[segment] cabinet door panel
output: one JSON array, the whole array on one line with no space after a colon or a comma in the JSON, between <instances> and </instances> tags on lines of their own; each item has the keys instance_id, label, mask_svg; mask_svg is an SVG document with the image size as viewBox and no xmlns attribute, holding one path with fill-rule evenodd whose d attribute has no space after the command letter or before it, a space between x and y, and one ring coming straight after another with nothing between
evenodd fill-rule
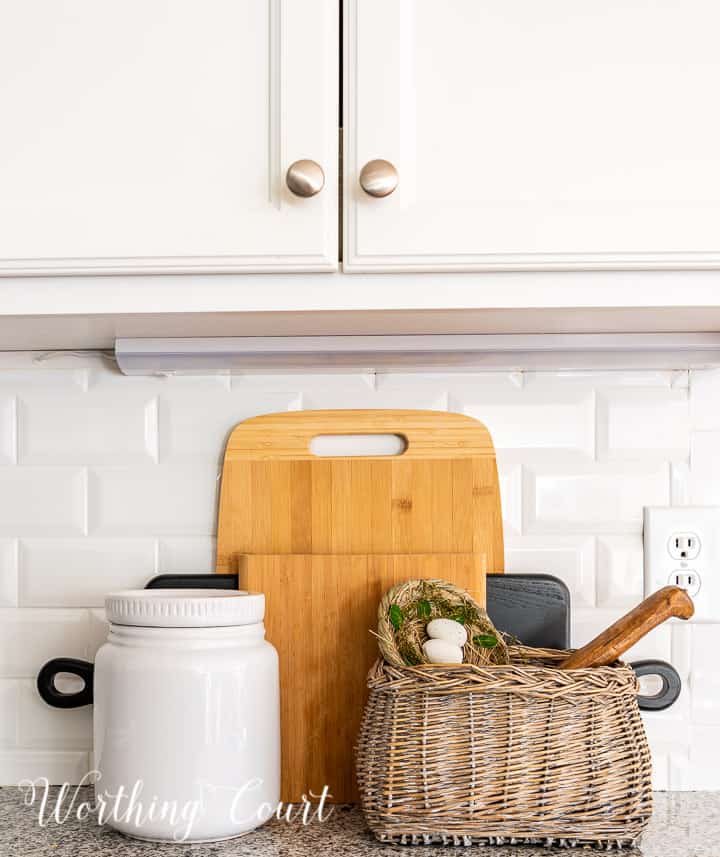
<instances>
[{"instance_id":1,"label":"cabinet door panel","mask_svg":"<svg viewBox=\"0 0 720 857\"><path fill-rule=\"evenodd\" d=\"M345 184L345 269L371 271L720 267L720 52L717 48L720 6L711 0L346 0ZM399 185L392 195L378 200L365 195L357 183L362 165L376 157L392 161L399 173Z\"/></svg>"},{"instance_id":2,"label":"cabinet door panel","mask_svg":"<svg viewBox=\"0 0 720 857\"><path fill-rule=\"evenodd\" d=\"M337 268L337 5L330 0L0 0L0 274L207 271L326 270ZM303 200L290 194L284 178L289 164L302 157L320 162L326 174L326 187L315 197Z\"/></svg>"}]
</instances>

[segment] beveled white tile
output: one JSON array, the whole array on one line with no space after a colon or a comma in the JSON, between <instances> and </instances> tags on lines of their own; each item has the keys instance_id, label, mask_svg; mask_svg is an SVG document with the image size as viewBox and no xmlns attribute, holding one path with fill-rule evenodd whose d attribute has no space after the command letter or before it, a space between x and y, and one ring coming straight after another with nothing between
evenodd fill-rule
<instances>
[{"instance_id":1,"label":"beveled white tile","mask_svg":"<svg viewBox=\"0 0 720 857\"><path fill-rule=\"evenodd\" d=\"M622 616L627 611L622 608L611 608L582 608L574 609L571 619L572 637L572 646L578 648L586 644ZM628 662L647 659L659 659L671 662L671 623L667 622L655 628L622 656L622 660Z\"/></svg>"},{"instance_id":2,"label":"beveled white tile","mask_svg":"<svg viewBox=\"0 0 720 857\"><path fill-rule=\"evenodd\" d=\"M675 373L671 370L603 370L583 369L577 370L543 371L524 371L525 384L528 388L537 385L546 385L551 384L568 389L574 387L587 389L605 387L649 387L670 388Z\"/></svg>"},{"instance_id":3,"label":"beveled white tile","mask_svg":"<svg viewBox=\"0 0 720 857\"><path fill-rule=\"evenodd\" d=\"M191 461L206 462L219 466L224 455L226 443L230 433L237 424L253 416L290 410L298 410L301 404L299 393L272 393L256 391L252 393L242 393L226 391L185 393L163 393L159 399L160 457L161 462Z\"/></svg>"},{"instance_id":4,"label":"beveled white tile","mask_svg":"<svg viewBox=\"0 0 720 857\"><path fill-rule=\"evenodd\" d=\"M230 373L198 375L159 375L143 376L139 375L127 376L121 373L116 364L112 361L90 367L87 371L87 388L89 392L117 392L121 395L129 394L154 396L164 392L230 390Z\"/></svg>"},{"instance_id":5,"label":"beveled white tile","mask_svg":"<svg viewBox=\"0 0 720 857\"><path fill-rule=\"evenodd\" d=\"M15 607L18 603L18 569L17 556L18 550L17 541L10 539L0 539L0 607Z\"/></svg>"},{"instance_id":6,"label":"beveled white tile","mask_svg":"<svg viewBox=\"0 0 720 857\"><path fill-rule=\"evenodd\" d=\"M216 546L216 541L214 537L174 538L163 537L159 540L158 569L158 574L198 574L211 573L215 572Z\"/></svg>"},{"instance_id":7,"label":"beveled white tile","mask_svg":"<svg viewBox=\"0 0 720 857\"><path fill-rule=\"evenodd\" d=\"M683 687L680 695L672 706L662 711L642 711L642 717L647 736L654 754L663 753L669 756L676 753L687 754L690 748L691 736L690 711L690 695L687 688Z\"/></svg>"},{"instance_id":8,"label":"beveled white tile","mask_svg":"<svg viewBox=\"0 0 720 857\"><path fill-rule=\"evenodd\" d=\"M337 372L339 373L317 374L306 373L230 375L230 388L235 392L242 394L263 394L267 392L300 395L304 392L312 394L319 391L327 395L333 392L343 395L356 393L363 396L386 383L386 379L394 377L368 372ZM421 379L428 376L420 375Z\"/></svg>"},{"instance_id":9,"label":"beveled white tile","mask_svg":"<svg viewBox=\"0 0 720 857\"><path fill-rule=\"evenodd\" d=\"M217 467L192 465L174 466L161 464L145 467L94 468L88 474L88 521L89 533L96 536L181 535L212 535L215 529L219 475Z\"/></svg>"},{"instance_id":10,"label":"beveled white tile","mask_svg":"<svg viewBox=\"0 0 720 857\"><path fill-rule=\"evenodd\" d=\"M691 448L689 489L690 503L696 505L720 505L720 431L698 431L691 434Z\"/></svg>"},{"instance_id":11,"label":"beveled white tile","mask_svg":"<svg viewBox=\"0 0 720 857\"><path fill-rule=\"evenodd\" d=\"M35 780L46 777L51 785L61 785L67 782L72 785L80 783L89 771L89 754L85 751L65 751L61 749L43 750L22 749L0 752L0 785L15 786L22 780Z\"/></svg>"},{"instance_id":12,"label":"beveled white tile","mask_svg":"<svg viewBox=\"0 0 720 857\"><path fill-rule=\"evenodd\" d=\"M9 367L4 369L0 368L0 394L14 393L16 391L29 391L55 393L60 390L64 390L69 393L84 390L86 385L86 372L82 367L72 368L45 368L41 366L33 366L29 361L25 367Z\"/></svg>"},{"instance_id":13,"label":"beveled white tile","mask_svg":"<svg viewBox=\"0 0 720 857\"><path fill-rule=\"evenodd\" d=\"M705 370L693 370L690 375L690 413L692 429L709 430L720 429L720 369L707 369Z\"/></svg>"},{"instance_id":14,"label":"beveled white tile","mask_svg":"<svg viewBox=\"0 0 720 857\"><path fill-rule=\"evenodd\" d=\"M685 772L684 786L694 790L720 790L720 726L698 725L693 725L692 729L688 768ZM677 788L673 783L672 787Z\"/></svg>"},{"instance_id":15,"label":"beveled white tile","mask_svg":"<svg viewBox=\"0 0 720 857\"><path fill-rule=\"evenodd\" d=\"M18 720L20 689L20 680L0 679L0 748L8 748L17 746L18 728Z\"/></svg>"},{"instance_id":16,"label":"beveled white tile","mask_svg":"<svg viewBox=\"0 0 720 857\"><path fill-rule=\"evenodd\" d=\"M509 573L544 573L559 577L570 589L573 608L592 606L595 602L595 546L593 537L575 536L551 536L542 538L510 536L505 543L505 570Z\"/></svg>"},{"instance_id":17,"label":"beveled white tile","mask_svg":"<svg viewBox=\"0 0 720 857\"><path fill-rule=\"evenodd\" d=\"M592 390L572 390L568 392L553 387L549 391L545 385L520 389L509 384L495 393L468 391L461 394L454 392L450 395L449 410L462 412L481 421L490 431L496 449L555 449L570 450L592 457L594 453L594 395Z\"/></svg>"},{"instance_id":18,"label":"beveled white tile","mask_svg":"<svg viewBox=\"0 0 720 857\"><path fill-rule=\"evenodd\" d=\"M151 539L111 539L84 538L80 539L23 539L19 547L19 602L21 607L87 607L102 606L106 595L113 590L142 588L155 573L155 542Z\"/></svg>"},{"instance_id":19,"label":"beveled white tile","mask_svg":"<svg viewBox=\"0 0 720 857\"><path fill-rule=\"evenodd\" d=\"M383 392L395 391L402 392L415 388L427 391L446 392L454 399L467 399L474 402L480 402L517 391L518 387L513 373L502 372L456 373L450 372L439 372L435 373L378 373L376 377L376 387ZM452 405L450 410L457 410Z\"/></svg>"},{"instance_id":20,"label":"beveled white tile","mask_svg":"<svg viewBox=\"0 0 720 857\"><path fill-rule=\"evenodd\" d=\"M651 744L652 762L652 789L655 791L667 791L669 788L669 755L654 751Z\"/></svg>"},{"instance_id":21,"label":"beveled white tile","mask_svg":"<svg viewBox=\"0 0 720 857\"><path fill-rule=\"evenodd\" d=\"M669 788L674 791L691 791L696 790L695 783L695 765L690 764L689 749L684 753L675 753L670 755L669 760Z\"/></svg>"},{"instance_id":22,"label":"beveled white tile","mask_svg":"<svg viewBox=\"0 0 720 857\"><path fill-rule=\"evenodd\" d=\"M720 726L720 661L717 656L720 651L720 625L696 623L692 627L692 659L689 684L691 689L692 705L691 715L693 722L702 725Z\"/></svg>"},{"instance_id":23,"label":"beveled white tile","mask_svg":"<svg viewBox=\"0 0 720 857\"><path fill-rule=\"evenodd\" d=\"M422 409L444 411L448 411L448 395L446 391L423 385L395 389L382 385L374 386L354 384L350 387L345 389L327 385L301 386L303 409Z\"/></svg>"},{"instance_id":24,"label":"beveled white tile","mask_svg":"<svg viewBox=\"0 0 720 857\"><path fill-rule=\"evenodd\" d=\"M86 483L84 470L78 468L62 467L15 467L2 468L0 475L0 535L15 536L54 536L83 534L85 525L85 499Z\"/></svg>"},{"instance_id":25,"label":"beveled white tile","mask_svg":"<svg viewBox=\"0 0 720 857\"><path fill-rule=\"evenodd\" d=\"M690 430L689 425L689 403L686 390L680 389L637 388L598 389L597 400L597 452L599 460L655 460L664 459L682 461L689 457Z\"/></svg>"},{"instance_id":26,"label":"beveled white tile","mask_svg":"<svg viewBox=\"0 0 720 857\"><path fill-rule=\"evenodd\" d=\"M642 524L642 508L646 505L668 505L670 480L667 464L645 466L627 463L623 465L572 465L548 456L547 463L524 466L523 495L523 520L528 532L538 533L603 532L640 532Z\"/></svg>"},{"instance_id":27,"label":"beveled white tile","mask_svg":"<svg viewBox=\"0 0 720 857\"><path fill-rule=\"evenodd\" d=\"M0 677L35 678L41 667L50 659L61 656L73 657L82 659L87 657L89 637L89 619L87 609L57 609L9 608L0 610Z\"/></svg>"},{"instance_id":28,"label":"beveled white tile","mask_svg":"<svg viewBox=\"0 0 720 857\"><path fill-rule=\"evenodd\" d=\"M598 538L597 547L597 604L602 607L624 607L629 608L642 601L644 588L643 551L642 536L638 534L621 536L605 535Z\"/></svg>"},{"instance_id":29,"label":"beveled white tile","mask_svg":"<svg viewBox=\"0 0 720 857\"><path fill-rule=\"evenodd\" d=\"M90 634L88 648L88 658L94 661L98 649L106 642L110 626L106 616L105 608L90 609Z\"/></svg>"},{"instance_id":30,"label":"beveled white tile","mask_svg":"<svg viewBox=\"0 0 720 857\"><path fill-rule=\"evenodd\" d=\"M56 392L39 395L20 393L18 400L18 457L21 464L112 464L153 462L157 460L157 402L155 397L145 394L92 393L79 392L74 394Z\"/></svg>"},{"instance_id":31,"label":"beveled white tile","mask_svg":"<svg viewBox=\"0 0 720 857\"><path fill-rule=\"evenodd\" d=\"M92 748L92 706L70 709L60 709L50 706L41 699L33 680L20 681L18 742L20 746L38 749L88 750Z\"/></svg>"}]
</instances>

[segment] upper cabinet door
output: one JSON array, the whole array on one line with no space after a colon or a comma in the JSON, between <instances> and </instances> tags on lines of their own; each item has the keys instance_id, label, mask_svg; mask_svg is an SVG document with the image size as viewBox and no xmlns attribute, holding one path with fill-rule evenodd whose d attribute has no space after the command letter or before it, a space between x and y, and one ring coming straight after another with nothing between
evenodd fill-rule
<instances>
[{"instance_id":1,"label":"upper cabinet door","mask_svg":"<svg viewBox=\"0 0 720 857\"><path fill-rule=\"evenodd\" d=\"M351 271L405 271L720 267L720 4L711 0L345 0L345 269ZM390 164L374 164L362 175L364 165L379 159Z\"/></svg>"},{"instance_id":2,"label":"upper cabinet door","mask_svg":"<svg viewBox=\"0 0 720 857\"><path fill-rule=\"evenodd\" d=\"M337 188L338 8L331 0L0 0L0 274L279 271L319 271L337 268ZM285 175L297 160L316 162L298 166L291 177L300 196L291 193Z\"/></svg>"}]
</instances>

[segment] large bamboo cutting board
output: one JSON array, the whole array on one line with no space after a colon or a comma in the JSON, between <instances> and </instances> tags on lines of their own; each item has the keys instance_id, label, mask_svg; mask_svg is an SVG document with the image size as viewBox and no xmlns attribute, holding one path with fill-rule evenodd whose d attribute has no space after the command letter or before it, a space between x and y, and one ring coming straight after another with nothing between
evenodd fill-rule
<instances>
[{"instance_id":1,"label":"large bamboo cutting board","mask_svg":"<svg viewBox=\"0 0 720 857\"><path fill-rule=\"evenodd\" d=\"M341 577L356 595L358 615L373 616L381 593L395 582L397 563L384 566L385 572L368 571L369 560L338 562L337 555L447 555L427 565L420 559L402 569L406 577L424 577L423 568L444 569L441 575L473 590L484 601L484 573L503 571L502 519L494 447L486 427L468 416L443 412L398 410L290 411L253 418L238 425L230 435L225 452L218 523L217 572L241 572L241 584L262 590L267 600L268 637L278 650L282 664L283 748L283 800L297 800L302 792L319 787L307 777L328 770L338 786L328 783L336 801L352 800L352 744L343 725L349 718L355 724L364 694L367 637L320 658L313 642L324 634L337 643L341 617L338 604ZM312 439L320 435L382 434L398 434L406 440L406 450L398 456L318 458L309 450ZM334 555L328 567L289 557L285 565L276 557L248 565L241 558L246 555ZM459 576L450 554L473 554L471 577ZM323 711L323 725L319 732L308 733L308 719ZM296 605L303 615L292 622L275 621ZM311 703L307 697L308 684L314 688Z\"/></svg>"}]
</instances>

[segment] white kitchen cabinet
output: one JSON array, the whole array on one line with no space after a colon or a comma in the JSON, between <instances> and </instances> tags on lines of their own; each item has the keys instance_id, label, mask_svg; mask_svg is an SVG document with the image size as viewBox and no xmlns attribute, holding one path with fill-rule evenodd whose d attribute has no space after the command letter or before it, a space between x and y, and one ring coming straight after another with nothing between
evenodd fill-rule
<instances>
[{"instance_id":1,"label":"white kitchen cabinet","mask_svg":"<svg viewBox=\"0 0 720 857\"><path fill-rule=\"evenodd\" d=\"M317 271L337 269L338 57L338 7L331 0L0 0L0 275L56 274ZM323 168L326 184L315 197L297 198L286 186L286 170L298 159L312 159Z\"/></svg>"},{"instance_id":2,"label":"white kitchen cabinet","mask_svg":"<svg viewBox=\"0 0 720 857\"><path fill-rule=\"evenodd\" d=\"M369 272L720 268L720 63L720 4L711 0L345 0L345 188L344 270ZM395 166L399 180L396 190L384 198L369 197L358 185L362 166L373 159L385 159Z\"/></svg>"}]
</instances>

